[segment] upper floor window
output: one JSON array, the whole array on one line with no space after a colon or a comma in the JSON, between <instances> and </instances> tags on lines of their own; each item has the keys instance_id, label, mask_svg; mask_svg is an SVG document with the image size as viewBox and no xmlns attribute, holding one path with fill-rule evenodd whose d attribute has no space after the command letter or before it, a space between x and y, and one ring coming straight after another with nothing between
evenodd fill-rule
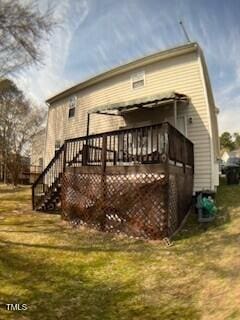
<instances>
[{"instance_id":1,"label":"upper floor window","mask_svg":"<svg viewBox=\"0 0 240 320\"><path fill-rule=\"evenodd\" d=\"M71 118L75 116L75 110L77 101L77 97L76 96L72 96L71 98L70 96L69 103L69 109L68 118Z\"/></svg>"},{"instance_id":2,"label":"upper floor window","mask_svg":"<svg viewBox=\"0 0 240 320\"><path fill-rule=\"evenodd\" d=\"M145 72L143 71L141 72L136 73L131 76L131 83L132 89L134 89L142 87L145 85Z\"/></svg>"}]
</instances>

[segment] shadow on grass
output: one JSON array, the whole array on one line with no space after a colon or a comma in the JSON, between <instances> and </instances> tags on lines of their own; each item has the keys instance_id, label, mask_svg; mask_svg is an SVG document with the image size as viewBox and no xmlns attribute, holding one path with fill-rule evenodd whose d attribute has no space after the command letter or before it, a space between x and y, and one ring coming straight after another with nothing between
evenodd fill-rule
<instances>
[{"instance_id":1,"label":"shadow on grass","mask_svg":"<svg viewBox=\"0 0 240 320\"><path fill-rule=\"evenodd\" d=\"M118 270L118 266L114 267L112 256L94 255L88 260L83 258L79 259L75 255L68 261L70 257L61 253L62 258L66 259L63 264L44 258L36 246L32 246L32 251L22 255L23 251L14 249L14 245L10 247L1 247L0 258L3 278L0 290L2 303L27 303L29 308L24 314L29 319L100 319L108 320L131 319L159 319L163 320L188 319L197 320L201 318L199 312L195 307L190 296L183 293L179 296L169 296L169 292L164 291L160 300L156 303L147 300L152 294L152 290L145 288L141 288L141 280L134 274L130 277L128 272L134 272L127 267L123 271L124 275ZM15 293L9 293L2 289L6 286L15 288ZM112 273L107 271L112 263ZM35 252L34 259L32 253ZM130 269L133 265L129 264Z\"/></svg>"},{"instance_id":2,"label":"shadow on grass","mask_svg":"<svg viewBox=\"0 0 240 320\"><path fill-rule=\"evenodd\" d=\"M25 185L14 187L12 185L8 185L2 184L0 182L0 194L3 193L18 193L20 191L24 191L29 190L31 189L31 185Z\"/></svg>"},{"instance_id":3,"label":"shadow on grass","mask_svg":"<svg viewBox=\"0 0 240 320\"><path fill-rule=\"evenodd\" d=\"M227 279L229 283L234 283L238 277L237 266L232 263L221 265L219 261L225 250L225 259L228 249L238 250L239 242L239 232L224 232L224 228L228 226L233 213L232 209L236 210L240 207L239 187L226 186L222 185L217 196L217 204L220 210L219 215L225 217L216 220L212 225L198 225L197 216L193 214L180 234L176 236L176 246L165 248L158 243L132 240L128 238L120 239L110 235L94 232L90 233L53 226L57 220L45 219L43 215L36 222L32 223L28 220L2 223L2 227L7 226L19 228L21 235L25 232L27 237L33 231L33 237L28 239L21 238L13 240L11 232L7 240L2 232L0 258L1 285L0 290L1 302L8 303L13 302L28 303L29 309L23 315L28 319L41 320L48 319L97 320L158 320L197 320L201 319L201 312L198 297L202 283L199 279L213 279L222 283L222 279ZM48 229L51 237L38 240L34 238ZM20 316L16 312L16 319Z\"/></svg>"},{"instance_id":4,"label":"shadow on grass","mask_svg":"<svg viewBox=\"0 0 240 320\"><path fill-rule=\"evenodd\" d=\"M195 278L188 275L186 270L192 265L193 270L200 261L205 263L197 269L200 277L210 270L220 278L230 278L233 282L237 277L236 266L220 267L218 261L223 248L236 246L235 235L223 235L213 247L211 241L203 246L201 242L193 242L194 247L184 246L168 248L160 248L144 241L134 241L130 243L129 239L121 241L114 240L110 235L103 239L102 235L94 234L87 238L80 232L79 237L75 234L79 245L75 243L71 246L44 244L34 244L1 240L1 247L0 258L3 277L2 286L0 290L2 302L20 301L29 305L29 309L25 314L31 319L114 319L142 319L146 320L155 319L167 320L184 319L196 320L201 319L201 313L197 306L195 295L198 291L198 282ZM139 268L147 268L161 252L173 252L176 258L185 257L176 267L182 269L181 273L176 275L170 273L169 269L157 273L153 287L145 286ZM117 252L124 259L129 251L128 264L123 267L114 265L114 256ZM15 295L3 291L5 281L7 286L15 288ZM56 256L61 257L61 262L55 261ZM184 279L179 281L180 275Z\"/></svg>"},{"instance_id":5,"label":"shadow on grass","mask_svg":"<svg viewBox=\"0 0 240 320\"><path fill-rule=\"evenodd\" d=\"M20 191L22 191L22 189L17 187L18 188L10 188L6 187L6 188L1 187L0 190L0 194L7 194L11 193L9 194L16 193L16 194Z\"/></svg>"}]
</instances>

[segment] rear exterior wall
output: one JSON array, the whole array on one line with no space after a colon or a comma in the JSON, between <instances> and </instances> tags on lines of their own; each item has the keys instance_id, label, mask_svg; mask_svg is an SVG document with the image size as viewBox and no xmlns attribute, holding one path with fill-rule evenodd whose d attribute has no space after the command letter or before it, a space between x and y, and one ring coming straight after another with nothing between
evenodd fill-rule
<instances>
[{"instance_id":1,"label":"rear exterior wall","mask_svg":"<svg viewBox=\"0 0 240 320\"><path fill-rule=\"evenodd\" d=\"M211 189L215 188L212 179L212 145L210 140L212 138L207 98L204 92L204 79L201 74L201 70L199 60L199 54L194 52L152 63L143 67L132 70L103 81L90 87L83 89L76 94L77 98L77 105L74 117L68 119L69 100L70 96L52 104L49 108L46 145L44 165L47 165L54 155L55 141L60 140L62 144L65 139L77 137L86 135L87 116L87 112L92 108L106 104L114 103L162 93L168 91L174 91L185 94L191 98L189 106L178 106L178 115L186 117L187 131L187 137L194 143L195 165L194 190ZM99 133L117 129L125 124L123 118L100 115L92 115L90 125L90 133ZM144 87L133 89L131 85L131 77L133 73L145 71L145 83ZM188 118L192 119L191 124Z\"/></svg>"}]
</instances>

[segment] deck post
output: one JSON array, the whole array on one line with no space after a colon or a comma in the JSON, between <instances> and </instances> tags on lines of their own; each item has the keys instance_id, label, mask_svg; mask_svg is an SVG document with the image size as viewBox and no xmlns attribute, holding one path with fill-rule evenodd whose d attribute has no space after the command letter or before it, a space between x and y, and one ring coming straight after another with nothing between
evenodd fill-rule
<instances>
[{"instance_id":1,"label":"deck post","mask_svg":"<svg viewBox=\"0 0 240 320\"><path fill-rule=\"evenodd\" d=\"M169 214L170 216L169 207L169 202L168 191L170 184L170 183L169 160L171 155L170 148L172 147L171 144L171 137L170 139L171 132L171 128L169 124L170 123L163 123L161 129L162 133L164 137L164 158L161 159L164 171L166 183L166 185L163 191L164 202L166 206L165 231L164 229L164 232L166 237L170 236L169 235ZM161 232L160 229L159 232Z\"/></svg>"},{"instance_id":2,"label":"deck post","mask_svg":"<svg viewBox=\"0 0 240 320\"><path fill-rule=\"evenodd\" d=\"M88 113L87 120L87 133L86 148L86 161L87 159L86 165L88 164L89 152L89 147L88 149L89 142L89 138L90 122L90 113Z\"/></svg>"},{"instance_id":3,"label":"deck post","mask_svg":"<svg viewBox=\"0 0 240 320\"><path fill-rule=\"evenodd\" d=\"M35 192L34 187L35 187L33 183L32 188L32 207L33 211L35 208Z\"/></svg>"},{"instance_id":4,"label":"deck post","mask_svg":"<svg viewBox=\"0 0 240 320\"><path fill-rule=\"evenodd\" d=\"M102 162L101 164L102 174L104 174L106 170L106 160L107 144L107 135L105 134L103 134L102 143L101 161Z\"/></svg>"},{"instance_id":5,"label":"deck post","mask_svg":"<svg viewBox=\"0 0 240 320\"><path fill-rule=\"evenodd\" d=\"M117 161L117 153L118 152L114 151L113 156L113 165L116 165Z\"/></svg>"},{"instance_id":6,"label":"deck post","mask_svg":"<svg viewBox=\"0 0 240 320\"><path fill-rule=\"evenodd\" d=\"M106 196L106 174L105 176L106 170L106 162L107 144L107 135L105 134L103 134L102 143L101 161L101 165L102 189L102 196L104 200Z\"/></svg>"},{"instance_id":7,"label":"deck post","mask_svg":"<svg viewBox=\"0 0 240 320\"><path fill-rule=\"evenodd\" d=\"M67 143L68 142L64 141L64 145L63 156L63 172L65 172L66 168L66 155L67 147Z\"/></svg>"},{"instance_id":8,"label":"deck post","mask_svg":"<svg viewBox=\"0 0 240 320\"><path fill-rule=\"evenodd\" d=\"M177 102L175 98L174 101L174 127L177 128Z\"/></svg>"},{"instance_id":9,"label":"deck post","mask_svg":"<svg viewBox=\"0 0 240 320\"><path fill-rule=\"evenodd\" d=\"M85 157L84 165L87 165L88 161L89 153L89 147L88 149L89 142L89 138L90 122L90 113L88 113L87 116L87 126L86 141Z\"/></svg>"},{"instance_id":10,"label":"deck post","mask_svg":"<svg viewBox=\"0 0 240 320\"><path fill-rule=\"evenodd\" d=\"M82 154L82 166L86 166L88 161L87 146L88 148L87 143L86 141L86 145L83 145Z\"/></svg>"},{"instance_id":11,"label":"deck post","mask_svg":"<svg viewBox=\"0 0 240 320\"><path fill-rule=\"evenodd\" d=\"M186 140L185 136L184 138L183 149L183 168L184 174L186 173L186 169L187 157Z\"/></svg>"},{"instance_id":12,"label":"deck post","mask_svg":"<svg viewBox=\"0 0 240 320\"><path fill-rule=\"evenodd\" d=\"M164 138L164 153L166 157L166 161L163 162L167 163L168 162L169 156L170 141L169 136L169 124L167 123L163 123L162 127L161 128L162 134Z\"/></svg>"},{"instance_id":13,"label":"deck post","mask_svg":"<svg viewBox=\"0 0 240 320\"><path fill-rule=\"evenodd\" d=\"M86 135L88 138L89 134L90 122L90 113L88 113L87 116L87 130Z\"/></svg>"}]
</instances>

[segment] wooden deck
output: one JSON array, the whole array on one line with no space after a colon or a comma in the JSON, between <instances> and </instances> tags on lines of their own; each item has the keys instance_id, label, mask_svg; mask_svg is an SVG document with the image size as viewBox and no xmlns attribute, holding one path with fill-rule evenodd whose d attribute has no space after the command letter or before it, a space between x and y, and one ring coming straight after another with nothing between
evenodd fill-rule
<instances>
[{"instance_id":1,"label":"wooden deck","mask_svg":"<svg viewBox=\"0 0 240 320\"><path fill-rule=\"evenodd\" d=\"M72 168L68 168L64 174L62 180L62 213L64 218L80 224L96 228L102 231L108 232L123 233L132 236L144 238L157 239L171 236L178 227L185 216L191 204L193 183L193 173L191 168L186 168L185 172L182 167L173 165L155 164L142 165L134 166L117 166L107 167L103 176L101 167L97 166L85 166Z\"/></svg>"},{"instance_id":2,"label":"wooden deck","mask_svg":"<svg viewBox=\"0 0 240 320\"><path fill-rule=\"evenodd\" d=\"M86 224L107 232L122 232L130 235L156 239L171 235L179 225L184 217L190 205L192 196L194 163L193 144L177 130L168 123L161 124L131 129L125 129L73 139L66 140L64 144L58 151L53 159L43 173L33 185L33 207L38 210L46 210L56 208L57 203L61 201L63 215L65 219L73 220L77 223Z\"/></svg>"}]
</instances>

